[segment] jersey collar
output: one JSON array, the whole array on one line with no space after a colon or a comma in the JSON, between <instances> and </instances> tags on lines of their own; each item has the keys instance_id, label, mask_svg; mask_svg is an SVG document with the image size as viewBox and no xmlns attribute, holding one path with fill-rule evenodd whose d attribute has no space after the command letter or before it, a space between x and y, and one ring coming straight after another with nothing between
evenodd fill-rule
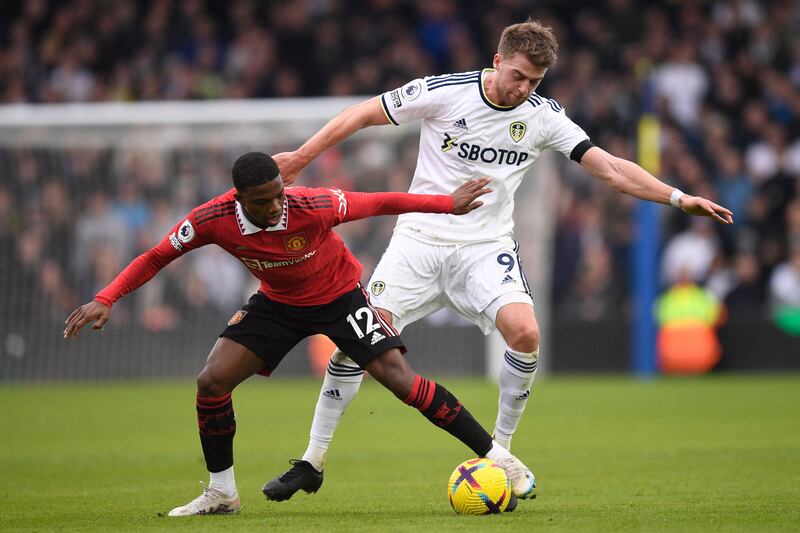
<instances>
[{"instance_id":1,"label":"jersey collar","mask_svg":"<svg viewBox=\"0 0 800 533\"><path fill-rule=\"evenodd\" d=\"M236 207L235 211L238 225L240 230L243 235L248 235L260 232L261 231L282 231L287 229L288 225L288 202L285 198L283 208L283 212L281 220L277 225L270 227L262 228L252 223L245 215L242 207L240 203L236 200Z\"/></svg>"},{"instance_id":2,"label":"jersey collar","mask_svg":"<svg viewBox=\"0 0 800 533\"><path fill-rule=\"evenodd\" d=\"M486 68L482 70L481 75L478 80L480 94L482 99L487 106L495 110L500 111L510 111L514 109L519 106L503 106L496 104L490 100L488 96L485 91L484 81L488 74L497 71L492 68Z\"/></svg>"}]
</instances>

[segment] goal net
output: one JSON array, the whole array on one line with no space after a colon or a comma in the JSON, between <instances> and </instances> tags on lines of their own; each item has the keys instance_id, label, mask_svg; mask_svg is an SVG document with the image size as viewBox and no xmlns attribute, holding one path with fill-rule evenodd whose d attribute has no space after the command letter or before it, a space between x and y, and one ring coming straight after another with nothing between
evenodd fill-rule
<instances>
[{"instance_id":1,"label":"goal net","mask_svg":"<svg viewBox=\"0 0 800 533\"><path fill-rule=\"evenodd\" d=\"M85 328L79 340L63 340L63 321L74 308L88 301L137 255L150 247L195 206L229 189L232 162L250 149L275 153L296 148L334 115L360 99L301 99L293 100L84 104L0 106L0 354L0 380L25 380L178 377L195 375L228 319L257 288L257 283L239 261L210 245L176 260L140 289L117 303L102 334ZM364 191L407 191L416 162L419 125L367 129L321 155L301 174L298 184ZM496 375L503 342L484 338L477 328L444 311L408 327L403 333L414 368L427 374ZM543 329L547 328L552 215L555 181L552 165L544 161L525 182L517 197L516 213L522 258L534 290L537 312ZM396 217L378 217L335 228L364 266L364 283L389 242ZM314 338L297 346L282 363L275 375L303 375L323 370L331 347L325 338Z\"/></svg>"}]
</instances>

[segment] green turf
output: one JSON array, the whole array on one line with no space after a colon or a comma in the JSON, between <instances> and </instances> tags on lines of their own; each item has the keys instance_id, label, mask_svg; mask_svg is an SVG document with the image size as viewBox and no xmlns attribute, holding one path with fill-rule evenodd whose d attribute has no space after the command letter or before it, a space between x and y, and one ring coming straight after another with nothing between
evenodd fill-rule
<instances>
[{"instance_id":1,"label":"green turf","mask_svg":"<svg viewBox=\"0 0 800 533\"><path fill-rule=\"evenodd\" d=\"M662 379L646 383L624 378L543 378L536 388L514 443L514 451L535 470L542 489L538 500L521 502L516 513L482 517L455 516L446 499L446 482L454 466L471 455L467 449L372 382L366 383L341 425L328 459L325 483L317 495L299 494L286 503L266 502L260 494L261 484L287 467L287 460L303 452L319 382L255 378L234 393L238 424L236 444L237 478L243 508L238 515L171 519L158 515L197 496L205 476L194 417L194 391L192 382L71 385L0 385L0 502L0 531L35 530L125 531L168 530L373 531L695 531L800 530L800 376L727 376L691 379ZM495 386L481 381L443 379L487 428L492 429L496 398Z\"/></svg>"}]
</instances>

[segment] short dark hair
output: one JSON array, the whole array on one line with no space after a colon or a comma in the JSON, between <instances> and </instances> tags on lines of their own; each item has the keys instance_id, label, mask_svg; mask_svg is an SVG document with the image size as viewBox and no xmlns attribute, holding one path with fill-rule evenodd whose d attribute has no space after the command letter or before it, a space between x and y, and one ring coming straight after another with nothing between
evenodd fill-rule
<instances>
[{"instance_id":1,"label":"short dark hair","mask_svg":"<svg viewBox=\"0 0 800 533\"><path fill-rule=\"evenodd\" d=\"M501 36L497 52L504 57L509 58L518 52L523 52L534 66L542 68L548 68L556 62L557 56L558 44L551 28L544 26L537 21L529 19L525 22L516 24L506 27Z\"/></svg>"},{"instance_id":2,"label":"short dark hair","mask_svg":"<svg viewBox=\"0 0 800 533\"><path fill-rule=\"evenodd\" d=\"M240 156L235 162L232 168L232 177L235 188L240 192L248 188L266 183L276 178L280 175L278 166L270 156L261 152L249 152Z\"/></svg>"}]
</instances>

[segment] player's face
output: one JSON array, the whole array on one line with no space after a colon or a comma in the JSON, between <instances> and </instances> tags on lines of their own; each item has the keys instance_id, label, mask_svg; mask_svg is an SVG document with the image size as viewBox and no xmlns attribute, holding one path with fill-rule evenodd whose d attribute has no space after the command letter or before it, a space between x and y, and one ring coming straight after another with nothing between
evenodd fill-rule
<instances>
[{"instance_id":1,"label":"player's face","mask_svg":"<svg viewBox=\"0 0 800 533\"><path fill-rule=\"evenodd\" d=\"M499 54L495 54L493 65L497 72L493 96L498 99L495 103L504 106L516 106L522 104L536 89L546 73L547 69L533 65L524 53L518 52L509 57L504 57Z\"/></svg>"},{"instance_id":2,"label":"player's face","mask_svg":"<svg viewBox=\"0 0 800 533\"><path fill-rule=\"evenodd\" d=\"M261 185L250 187L241 192L237 191L235 196L242 206L246 214L251 221L260 227L271 227L276 225L281 221L285 196L282 178L278 177Z\"/></svg>"}]
</instances>

